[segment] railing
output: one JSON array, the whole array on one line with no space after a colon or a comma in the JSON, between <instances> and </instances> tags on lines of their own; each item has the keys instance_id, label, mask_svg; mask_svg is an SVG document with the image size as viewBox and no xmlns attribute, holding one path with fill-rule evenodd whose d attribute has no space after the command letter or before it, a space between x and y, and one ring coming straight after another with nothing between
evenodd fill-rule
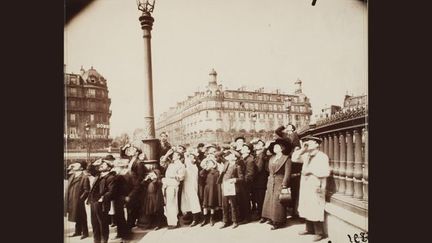
<instances>
[{"instance_id":1,"label":"railing","mask_svg":"<svg viewBox=\"0 0 432 243\"><path fill-rule=\"evenodd\" d=\"M318 122L315 126L299 132L300 138L310 135L320 137L323 141L319 149L329 156L332 175L334 182L334 194L330 197L330 201L357 212L362 215L367 216L368 184L368 120L367 109L364 107L355 110L337 114Z\"/></svg>"}]
</instances>

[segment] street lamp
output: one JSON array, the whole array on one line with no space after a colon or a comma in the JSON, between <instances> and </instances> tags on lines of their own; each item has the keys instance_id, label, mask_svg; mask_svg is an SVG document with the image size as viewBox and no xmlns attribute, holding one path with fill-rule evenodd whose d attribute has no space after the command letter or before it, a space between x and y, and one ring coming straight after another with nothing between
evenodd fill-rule
<instances>
[{"instance_id":1,"label":"street lamp","mask_svg":"<svg viewBox=\"0 0 432 243\"><path fill-rule=\"evenodd\" d=\"M256 133L256 127L257 115L254 109L251 115L253 126L254 133Z\"/></svg>"},{"instance_id":2,"label":"street lamp","mask_svg":"<svg viewBox=\"0 0 432 243\"><path fill-rule=\"evenodd\" d=\"M291 122L291 113L290 115L292 103L292 98L286 97L284 100L285 109L286 109L288 117L288 124L292 123Z\"/></svg>"},{"instance_id":3,"label":"street lamp","mask_svg":"<svg viewBox=\"0 0 432 243\"><path fill-rule=\"evenodd\" d=\"M90 125L87 121L84 126L86 134L87 150L87 162L91 161L90 160L90 144L89 139Z\"/></svg>"},{"instance_id":4,"label":"street lamp","mask_svg":"<svg viewBox=\"0 0 432 243\"><path fill-rule=\"evenodd\" d=\"M144 64L143 68L144 74L144 89L142 95L144 97L143 112L143 131L140 139L142 142L142 151L145 155L144 164L146 171L151 171L154 169L159 167L160 149L160 141L156 138L155 133L154 111L153 100L153 87L152 70L151 47L151 32L153 25L154 19L151 15L154 9L155 4L155 0L151 1L147 0L136 0L137 7L142 13L139 19L143 33L144 49ZM148 226L150 218L145 214L141 214L138 220L138 226L143 227Z\"/></svg>"}]
</instances>

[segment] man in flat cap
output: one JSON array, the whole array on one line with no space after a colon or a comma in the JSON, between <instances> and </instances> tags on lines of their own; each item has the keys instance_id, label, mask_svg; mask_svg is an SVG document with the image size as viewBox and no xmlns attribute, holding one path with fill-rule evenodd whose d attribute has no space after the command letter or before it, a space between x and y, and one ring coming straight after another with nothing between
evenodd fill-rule
<instances>
[{"instance_id":1,"label":"man in flat cap","mask_svg":"<svg viewBox=\"0 0 432 243\"><path fill-rule=\"evenodd\" d=\"M294 152L291 159L303 162L303 167L301 173L300 191L299 200L299 205L298 209L300 216L306 219L306 230L298 233L301 235L308 234L315 234L314 241L318 241L326 237L323 228L324 217L325 195L326 179L330 174L329 157L318 149L322 141L319 137L308 136L302 139L303 143L302 148Z\"/></svg>"},{"instance_id":2,"label":"man in flat cap","mask_svg":"<svg viewBox=\"0 0 432 243\"><path fill-rule=\"evenodd\" d=\"M80 236L81 234L81 239L87 238L89 236L87 222L87 216L85 208L85 200L86 200L90 190L90 182L88 177L83 172L86 168L87 164L84 160L70 165L72 175L69 177L67 190L66 193L67 210L68 216L68 220L75 223L75 232L70 237Z\"/></svg>"}]
</instances>

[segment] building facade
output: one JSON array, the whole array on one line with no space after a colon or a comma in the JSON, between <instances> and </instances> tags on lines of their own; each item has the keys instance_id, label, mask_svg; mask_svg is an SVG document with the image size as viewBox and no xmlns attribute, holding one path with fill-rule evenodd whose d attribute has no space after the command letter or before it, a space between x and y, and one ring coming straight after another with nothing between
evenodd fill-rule
<instances>
[{"instance_id":1,"label":"building facade","mask_svg":"<svg viewBox=\"0 0 432 243\"><path fill-rule=\"evenodd\" d=\"M65 111L64 130L65 150L78 150L87 149L89 145L92 150L105 149L109 147L111 141L110 136L110 122L111 112L110 108L111 100L108 94L107 80L92 67L86 71L81 66L80 74L65 73L64 80Z\"/></svg>"},{"instance_id":2,"label":"building facade","mask_svg":"<svg viewBox=\"0 0 432 243\"><path fill-rule=\"evenodd\" d=\"M307 96L302 93L301 83L300 79L296 81L296 89L294 94L285 94L278 90L271 92L266 92L263 88L256 90L248 90L245 88L240 88L236 90L224 89L222 85L218 84L216 71L212 70L209 74L210 79L204 92L196 92L185 100L177 103L176 106L161 114L156 123L156 133L167 132L173 144L186 144L195 145L200 142L207 143L226 143L231 141L237 136L243 135L248 140L254 137L259 137L263 139L271 139L275 129L281 125L285 125L290 122L299 127L309 124L310 118L312 112L311 105Z\"/></svg>"},{"instance_id":3,"label":"building facade","mask_svg":"<svg viewBox=\"0 0 432 243\"><path fill-rule=\"evenodd\" d=\"M367 106L367 95L363 95L355 96L345 95L343 108L344 110L357 108L365 106Z\"/></svg>"}]
</instances>

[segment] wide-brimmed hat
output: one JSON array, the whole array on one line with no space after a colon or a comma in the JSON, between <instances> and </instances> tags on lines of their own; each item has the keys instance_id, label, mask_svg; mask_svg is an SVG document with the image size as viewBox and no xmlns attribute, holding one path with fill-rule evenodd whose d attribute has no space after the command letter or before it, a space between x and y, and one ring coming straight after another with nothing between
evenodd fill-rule
<instances>
[{"instance_id":1,"label":"wide-brimmed hat","mask_svg":"<svg viewBox=\"0 0 432 243\"><path fill-rule=\"evenodd\" d=\"M276 139L275 141L271 142L268 148L269 151L273 154L275 154L274 150L273 150L275 145L277 144L281 146L282 148L282 153L286 155L290 154L292 149L292 144L286 139Z\"/></svg>"},{"instance_id":2,"label":"wide-brimmed hat","mask_svg":"<svg viewBox=\"0 0 432 243\"><path fill-rule=\"evenodd\" d=\"M235 142L239 139L243 139L243 141L247 141L246 140L244 136L238 136L240 137L236 137L234 140Z\"/></svg>"},{"instance_id":3,"label":"wide-brimmed hat","mask_svg":"<svg viewBox=\"0 0 432 243\"><path fill-rule=\"evenodd\" d=\"M252 142L250 143L254 145L260 143L258 142L262 142L263 145L267 144L261 139L255 139L251 141Z\"/></svg>"},{"instance_id":4,"label":"wide-brimmed hat","mask_svg":"<svg viewBox=\"0 0 432 243\"><path fill-rule=\"evenodd\" d=\"M197 146L197 148L204 147L205 146L204 143L199 143Z\"/></svg>"},{"instance_id":5,"label":"wide-brimmed hat","mask_svg":"<svg viewBox=\"0 0 432 243\"><path fill-rule=\"evenodd\" d=\"M212 144L207 144L203 147L206 149L208 149L212 147L216 149L217 148L216 145Z\"/></svg>"},{"instance_id":6,"label":"wide-brimmed hat","mask_svg":"<svg viewBox=\"0 0 432 243\"><path fill-rule=\"evenodd\" d=\"M246 143L242 145L245 146L249 148L250 152L252 152L254 147L251 143Z\"/></svg>"},{"instance_id":7,"label":"wide-brimmed hat","mask_svg":"<svg viewBox=\"0 0 432 243\"><path fill-rule=\"evenodd\" d=\"M179 145L176 147L182 147L185 152L187 149L184 145Z\"/></svg>"},{"instance_id":8,"label":"wide-brimmed hat","mask_svg":"<svg viewBox=\"0 0 432 243\"><path fill-rule=\"evenodd\" d=\"M313 140L317 142L319 144L323 143L322 142L322 139L318 137L312 136L307 136L300 139L304 142L309 140Z\"/></svg>"}]
</instances>

